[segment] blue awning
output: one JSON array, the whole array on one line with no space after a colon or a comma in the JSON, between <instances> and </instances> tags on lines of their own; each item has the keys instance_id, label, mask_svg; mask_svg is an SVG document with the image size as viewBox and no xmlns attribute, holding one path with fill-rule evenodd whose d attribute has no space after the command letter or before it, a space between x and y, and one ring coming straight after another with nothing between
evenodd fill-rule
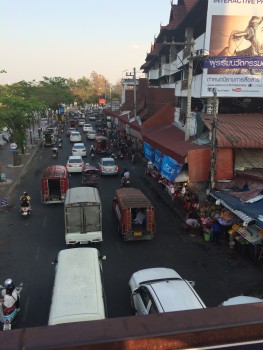
<instances>
[{"instance_id":1,"label":"blue awning","mask_svg":"<svg viewBox=\"0 0 263 350\"><path fill-rule=\"evenodd\" d=\"M258 226L263 227L263 199L253 203L245 203L241 202L239 198L233 196L222 191L216 191L211 193L211 196L216 199L220 200L221 204L227 208L237 216L243 220L245 224L249 224L250 222L255 221Z\"/></svg>"}]
</instances>

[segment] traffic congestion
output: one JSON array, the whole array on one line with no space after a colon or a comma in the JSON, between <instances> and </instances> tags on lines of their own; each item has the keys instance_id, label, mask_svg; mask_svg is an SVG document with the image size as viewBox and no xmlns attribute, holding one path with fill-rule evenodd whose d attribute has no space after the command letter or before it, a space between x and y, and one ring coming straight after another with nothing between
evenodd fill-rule
<instances>
[{"instance_id":1,"label":"traffic congestion","mask_svg":"<svg viewBox=\"0 0 263 350\"><path fill-rule=\"evenodd\" d=\"M62 120L42 120L40 138L42 142L25 176L17 189L17 204L5 215L5 249L1 250L3 265L1 280L6 280L5 269L14 280L1 287L6 289L18 286L17 299L21 299L19 307L15 308L16 328L43 326L54 324L91 320L90 311L81 302L82 298L97 297L91 289L101 288L102 298L95 303L101 307L94 311L94 319L113 318L212 307L216 307L232 296L241 294L243 278L234 285L228 282L240 272L240 266L226 253L218 252L217 247L206 245L197 238L187 235L179 220L149 183L145 163L140 155L134 152L134 143L105 116L97 112L81 114L77 111L66 114ZM83 255L83 263L76 264L78 254L73 255L74 263L66 265L68 275L61 288L57 270L63 276L59 255L68 248ZM82 318L77 315L68 318L62 304L65 293L77 301L70 306L85 311L86 316ZM87 270L83 267L85 259L98 262L100 279L85 280ZM60 314L51 318L50 314L59 298ZM21 207L23 201L27 203L29 213L25 215ZM16 264L10 263L10 257L4 256L4 251L9 251ZM247 265L242 267L248 277L252 267ZM84 255L86 250L92 253L92 258ZM89 276L96 276L89 266ZM88 136L91 130L95 138ZM22 201L23 196L29 197Z\"/></svg>"}]
</instances>

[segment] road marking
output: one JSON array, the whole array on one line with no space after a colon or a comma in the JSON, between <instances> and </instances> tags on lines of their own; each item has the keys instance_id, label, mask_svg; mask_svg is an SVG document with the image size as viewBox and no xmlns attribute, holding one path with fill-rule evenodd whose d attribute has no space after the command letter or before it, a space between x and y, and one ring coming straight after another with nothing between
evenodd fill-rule
<instances>
[{"instance_id":1,"label":"road marking","mask_svg":"<svg viewBox=\"0 0 263 350\"><path fill-rule=\"evenodd\" d=\"M27 316L29 305L30 299L28 298L27 297L25 305L23 309L23 315L22 319L23 323L27 318Z\"/></svg>"},{"instance_id":2,"label":"road marking","mask_svg":"<svg viewBox=\"0 0 263 350\"><path fill-rule=\"evenodd\" d=\"M39 258L40 247L38 247L36 251L35 258L36 262Z\"/></svg>"}]
</instances>

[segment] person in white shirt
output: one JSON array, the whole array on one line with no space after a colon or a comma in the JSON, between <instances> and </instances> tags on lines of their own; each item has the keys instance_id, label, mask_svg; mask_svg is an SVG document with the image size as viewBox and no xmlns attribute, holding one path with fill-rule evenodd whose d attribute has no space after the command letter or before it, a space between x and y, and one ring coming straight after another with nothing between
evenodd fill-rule
<instances>
[{"instance_id":1,"label":"person in white shirt","mask_svg":"<svg viewBox=\"0 0 263 350\"><path fill-rule=\"evenodd\" d=\"M133 223L137 224L141 224L139 225L143 224L144 221L146 217L145 213L142 212L142 210L139 210L136 215L135 220L134 218Z\"/></svg>"},{"instance_id":2,"label":"person in white shirt","mask_svg":"<svg viewBox=\"0 0 263 350\"><path fill-rule=\"evenodd\" d=\"M3 312L4 314L8 314L12 312L16 306L16 304L19 300L19 296L18 295L15 287L12 280L10 278L6 280L4 284L5 285L5 289L2 290L2 296L4 297L3 302Z\"/></svg>"}]
</instances>

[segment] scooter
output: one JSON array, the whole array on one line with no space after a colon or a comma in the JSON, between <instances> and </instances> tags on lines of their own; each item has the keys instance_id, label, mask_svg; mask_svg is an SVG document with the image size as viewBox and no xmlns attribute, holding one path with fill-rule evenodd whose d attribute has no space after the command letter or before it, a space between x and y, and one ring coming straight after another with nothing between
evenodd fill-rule
<instances>
[{"instance_id":1,"label":"scooter","mask_svg":"<svg viewBox=\"0 0 263 350\"><path fill-rule=\"evenodd\" d=\"M3 331L11 330L15 320L17 316L20 309L14 303L14 308L6 309L8 310L3 309L3 299L1 299L0 302L0 321L3 325ZM20 294L22 290L23 283L20 283L19 287L16 287L16 292L18 296L19 300L20 298ZM4 288L1 284L0 287L2 290L2 296L6 295L5 294L5 286Z\"/></svg>"},{"instance_id":2,"label":"scooter","mask_svg":"<svg viewBox=\"0 0 263 350\"><path fill-rule=\"evenodd\" d=\"M130 177L127 177L123 176L121 180L121 187L128 187L130 184Z\"/></svg>"},{"instance_id":3,"label":"scooter","mask_svg":"<svg viewBox=\"0 0 263 350\"><path fill-rule=\"evenodd\" d=\"M54 159L58 158L58 150L57 149L53 149L52 151L52 155L53 159Z\"/></svg>"},{"instance_id":4,"label":"scooter","mask_svg":"<svg viewBox=\"0 0 263 350\"><path fill-rule=\"evenodd\" d=\"M59 141L58 143L58 147L61 148L62 148L63 143L61 142L63 141Z\"/></svg>"},{"instance_id":5,"label":"scooter","mask_svg":"<svg viewBox=\"0 0 263 350\"><path fill-rule=\"evenodd\" d=\"M93 150L90 154L91 159L94 159L95 155L95 152Z\"/></svg>"},{"instance_id":6,"label":"scooter","mask_svg":"<svg viewBox=\"0 0 263 350\"><path fill-rule=\"evenodd\" d=\"M22 217L26 218L30 216L31 212L31 207L30 203L25 204L21 203L20 206L20 210Z\"/></svg>"}]
</instances>

